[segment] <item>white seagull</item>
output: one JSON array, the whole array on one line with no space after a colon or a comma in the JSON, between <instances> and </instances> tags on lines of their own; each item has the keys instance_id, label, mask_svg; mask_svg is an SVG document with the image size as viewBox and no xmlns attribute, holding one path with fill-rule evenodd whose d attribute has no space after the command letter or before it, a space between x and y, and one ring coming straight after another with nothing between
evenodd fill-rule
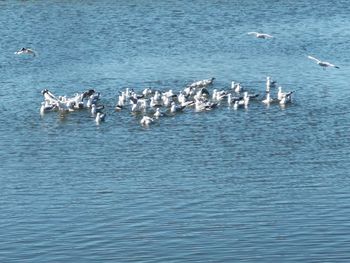
<instances>
[{"instance_id":1,"label":"white seagull","mask_svg":"<svg viewBox=\"0 0 350 263\"><path fill-rule=\"evenodd\" d=\"M173 113L180 112L184 110L186 106L177 106L175 102L173 101L171 104L170 112Z\"/></svg>"},{"instance_id":2,"label":"white seagull","mask_svg":"<svg viewBox=\"0 0 350 263\"><path fill-rule=\"evenodd\" d=\"M265 39L272 38L274 37L270 35L265 33L253 32L249 32L246 34L251 35L255 35L255 37Z\"/></svg>"},{"instance_id":3,"label":"white seagull","mask_svg":"<svg viewBox=\"0 0 350 263\"><path fill-rule=\"evenodd\" d=\"M212 79L206 79L194 82L187 87L194 88L200 88L208 86L212 84L215 79L215 77L210 78Z\"/></svg>"},{"instance_id":4,"label":"white seagull","mask_svg":"<svg viewBox=\"0 0 350 263\"><path fill-rule=\"evenodd\" d=\"M292 102L292 96L291 96L293 92L288 92L290 93L286 93L282 94L282 97L279 103L281 104L279 105L286 105L288 103Z\"/></svg>"},{"instance_id":5,"label":"white seagull","mask_svg":"<svg viewBox=\"0 0 350 263\"><path fill-rule=\"evenodd\" d=\"M44 115L44 113L55 110L56 109L58 109L58 107L56 103L52 104L51 104L46 101L45 101L41 103L40 114L43 115Z\"/></svg>"},{"instance_id":6,"label":"white seagull","mask_svg":"<svg viewBox=\"0 0 350 263\"><path fill-rule=\"evenodd\" d=\"M265 105L270 105L272 103L277 101L273 99L272 99L270 95L270 93L266 93L266 97L263 101L262 99L262 103L267 104Z\"/></svg>"},{"instance_id":7,"label":"white seagull","mask_svg":"<svg viewBox=\"0 0 350 263\"><path fill-rule=\"evenodd\" d=\"M284 92L283 93L282 88L280 85L278 88L277 98L280 102L282 99L282 98L287 97L291 97L291 95L295 92L293 91L288 92Z\"/></svg>"},{"instance_id":8,"label":"white seagull","mask_svg":"<svg viewBox=\"0 0 350 263\"><path fill-rule=\"evenodd\" d=\"M47 89L42 90L41 92L44 97L45 101L49 103L49 104L53 104L57 103L57 102L59 99Z\"/></svg>"},{"instance_id":9,"label":"white seagull","mask_svg":"<svg viewBox=\"0 0 350 263\"><path fill-rule=\"evenodd\" d=\"M96 104L92 104L91 107L91 113L94 117L98 112L102 112L103 108L104 110L104 105L101 105L97 106Z\"/></svg>"},{"instance_id":10,"label":"white seagull","mask_svg":"<svg viewBox=\"0 0 350 263\"><path fill-rule=\"evenodd\" d=\"M272 81L271 77L268 76L266 80L266 92L269 93L271 88L277 87L276 86L276 81Z\"/></svg>"},{"instance_id":11,"label":"white seagull","mask_svg":"<svg viewBox=\"0 0 350 263\"><path fill-rule=\"evenodd\" d=\"M164 116L164 113L160 111L160 108L156 108L156 111L153 116L158 119L160 117Z\"/></svg>"},{"instance_id":12,"label":"white seagull","mask_svg":"<svg viewBox=\"0 0 350 263\"><path fill-rule=\"evenodd\" d=\"M17 55L26 54L30 54L34 56L34 57L36 56L36 52L33 50L29 48L24 48L24 47L14 53Z\"/></svg>"},{"instance_id":13,"label":"white seagull","mask_svg":"<svg viewBox=\"0 0 350 263\"><path fill-rule=\"evenodd\" d=\"M140 122L140 124L144 126L148 126L150 124L154 121L154 119L148 116L143 116L143 117Z\"/></svg>"},{"instance_id":14,"label":"white seagull","mask_svg":"<svg viewBox=\"0 0 350 263\"><path fill-rule=\"evenodd\" d=\"M240 83L235 83L233 80L231 83L231 89L235 91L233 92L240 93L242 90L243 92L243 89Z\"/></svg>"},{"instance_id":15,"label":"white seagull","mask_svg":"<svg viewBox=\"0 0 350 263\"><path fill-rule=\"evenodd\" d=\"M105 121L106 115L105 113L97 112L95 120L98 125L101 121L102 122Z\"/></svg>"},{"instance_id":16,"label":"white seagull","mask_svg":"<svg viewBox=\"0 0 350 263\"><path fill-rule=\"evenodd\" d=\"M322 61L314 57L309 55L308 58L312 60L316 61L316 63L320 66L324 68L328 67L332 67L340 69L339 68L339 67L335 65L325 61Z\"/></svg>"}]
</instances>

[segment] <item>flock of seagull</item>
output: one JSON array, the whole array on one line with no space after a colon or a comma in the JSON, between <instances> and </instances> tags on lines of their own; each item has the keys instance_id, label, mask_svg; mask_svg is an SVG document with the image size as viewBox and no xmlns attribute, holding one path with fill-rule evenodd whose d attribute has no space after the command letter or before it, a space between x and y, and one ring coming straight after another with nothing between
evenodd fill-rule
<instances>
[{"instance_id":1,"label":"flock of seagull","mask_svg":"<svg viewBox=\"0 0 350 263\"><path fill-rule=\"evenodd\" d=\"M314 61L320 66L324 68L329 67L339 68L339 67L329 62L318 59L310 55L307 56L307 57L312 60ZM37 52L30 48L29 48L24 47L19 50L15 52L13 52L17 55L27 54L31 55L35 57ZM254 36L257 38L264 39L269 39L273 38L273 36L269 34L265 33L257 32L249 32L246 34Z\"/></svg>"},{"instance_id":2,"label":"flock of seagull","mask_svg":"<svg viewBox=\"0 0 350 263\"><path fill-rule=\"evenodd\" d=\"M89 109L92 115L95 119L96 123L99 123L105 120L106 114L102 111L105 107L102 105L98 105L100 98L100 93L92 89L86 91L81 93L76 93L73 97L61 96L57 96L55 95L47 89L41 90L44 100L41 104L40 110L40 114L43 116L45 113L53 111L58 111L62 113L71 112L82 109Z\"/></svg>"},{"instance_id":3,"label":"flock of seagull","mask_svg":"<svg viewBox=\"0 0 350 263\"><path fill-rule=\"evenodd\" d=\"M140 122L141 126L148 126L164 116L173 116L190 108L196 112L203 112L210 111L222 105L226 105L236 110L240 108L247 108L252 100L259 101L268 106L272 104L278 104L282 106L292 102L292 95L295 91L284 92L281 87L277 85L276 81L272 81L271 77L266 77L266 86L265 95L262 99L258 93L251 93L238 82L232 81L230 87L221 89L214 88L214 83L215 77L194 82L177 92L170 89L162 91L158 89L146 88L138 93L133 89L127 88L120 92L114 110L117 111L130 110L131 114L141 117ZM89 111L98 125L106 119L105 107L100 102L101 94L93 89L90 89L80 93L77 93L70 97L64 96L57 96L47 89L41 90L44 100L41 104L40 110L40 114L43 115L49 112L56 111L65 113L85 109ZM273 98L271 95L271 90L277 88L277 93Z\"/></svg>"},{"instance_id":4,"label":"flock of seagull","mask_svg":"<svg viewBox=\"0 0 350 263\"><path fill-rule=\"evenodd\" d=\"M192 108L197 112L213 110L224 103L236 110L240 108L247 108L251 100L257 100L266 105L277 103L283 106L292 102L292 96L295 91L283 91L281 86L277 87L276 82L269 77L266 78L266 85L265 96L261 99L259 94L251 94L239 83L232 81L230 88L220 90L212 88L212 93L209 88L213 86L214 78L212 78L193 82L178 92L174 92L170 89L166 91L162 91L157 89L147 88L138 94L132 89L127 88L126 90L119 92L119 97L114 110L119 111L130 108L131 113L141 116L140 125L147 126L164 116L174 115L187 109ZM100 104L100 93L90 89L81 93L76 93L73 97L61 96L57 96L47 89L43 89L42 93L44 100L41 105L40 110L41 116L50 111L69 112L82 109L88 109L98 125L106 119L106 113L103 112L105 107ZM320 60L314 57L309 55L308 58L314 61L320 66L324 68L330 67L339 68L339 67L329 62ZM24 47L14 53L17 55L29 55L36 56L36 52L32 49ZM274 37L270 34L255 32L246 33L261 39L269 39ZM274 97L271 96L271 88L277 88L277 95Z\"/></svg>"}]
</instances>

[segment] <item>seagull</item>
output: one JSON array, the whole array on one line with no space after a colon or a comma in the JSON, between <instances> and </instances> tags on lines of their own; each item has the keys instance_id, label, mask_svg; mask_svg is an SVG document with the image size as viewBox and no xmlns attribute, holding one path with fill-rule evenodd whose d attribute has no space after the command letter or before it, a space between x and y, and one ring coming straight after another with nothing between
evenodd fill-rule
<instances>
[{"instance_id":1,"label":"seagull","mask_svg":"<svg viewBox=\"0 0 350 263\"><path fill-rule=\"evenodd\" d=\"M283 99L281 98L287 97L291 97L291 95L295 92L293 91L287 92L283 92L282 89L282 87L278 87L277 99L281 101Z\"/></svg>"},{"instance_id":2,"label":"seagull","mask_svg":"<svg viewBox=\"0 0 350 263\"><path fill-rule=\"evenodd\" d=\"M92 104L91 107L91 113L92 115L96 115L98 112L102 112L103 108L104 110L104 105L101 105L97 106L96 104Z\"/></svg>"},{"instance_id":3,"label":"seagull","mask_svg":"<svg viewBox=\"0 0 350 263\"><path fill-rule=\"evenodd\" d=\"M164 115L161 111L160 113L160 108L156 108L156 111L153 116L156 118L158 118Z\"/></svg>"},{"instance_id":4,"label":"seagull","mask_svg":"<svg viewBox=\"0 0 350 263\"><path fill-rule=\"evenodd\" d=\"M276 86L276 81L274 81L271 79L272 78L268 76L266 79L266 91L267 93L271 91L270 90L271 88L275 88Z\"/></svg>"},{"instance_id":5,"label":"seagull","mask_svg":"<svg viewBox=\"0 0 350 263\"><path fill-rule=\"evenodd\" d=\"M209 95L209 91L205 88L201 88L201 89L197 91L198 92L194 95L194 99L196 100L201 99L206 99Z\"/></svg>"},{"instance_id":6,"label":"seagull","mask_svg":"<svg viewBox=\"0 0 350 263\"><path fill-rule=\"evenodd\" d=\"M243 107L245 105L243 104L238 103L241 102L237 100L235 101L233 106L234 110L236 110L240 107Z\"/></svg>"},{"instance_id":7,"label":"seagull","mask_svg":"<svg viewBox=\"0 0 350 263\"><path fill-rule=\"evenodd\" d=\"M246 34L251 35L255 35L255 37L265 39L272 38L274 37L268 34L256 32L249 32Z\"/></svg>"},{"instance_id":8,"label":"seagull","mask_svg":"<svg viewBox=\"0 0 350 263\"><path fill-rule=\"evenodd\" d=\"M147 109L147 99L140 99L138 100L139 108L141 111L146 111Z\"/></svg>"},{"instance_id":9,"label":"seagull","mask_svg":"<svg viewBox=\"0 0 350 263\"><path fill-rule=\"evenodd\" d=\"M157 89L154 94L153 98L156 103L159 103L161 99L161 94Z\"/></svg>"},{"instance_id":10,"label":"seagull","mask_svg":"<svg viewBox=\"0 0 350 263\"><path fill-rule=\"evenodd\" d=\"M121 111L123 109L123 105L122 105L118 103L115 108L116 111Z\"/></svg>"},{"instance_id":11,"label":"seagull","mask_svg":"<svg viewBox=\"0 0 350 263\"><path fill-rule=\"evenodd\" d=\"M74 111L74 106L71 101L63 101L59 100L56 102L58 110L62 112L69 112Z\"/></svg>"},{"instance_id":12,"label":"seagull","mask_svg":"<svg viewBox=\"0 0 350 263\"><path fill-rule=\"evenodd\" d=\"M205 101L201 99L196 99L195 102L195 111L199 112L202 111L206 110L206 101Z\"/></svg>"},{"instance_id":13,"label":"seagull","mask_svg":"<svg viewBox=\"0 0 350 263\"><path fill-rule=\"evenodd\" d=\"M150 102L150 107L153 107L151 108L156 107L162 107L163 105L162 104L155 101L154 97L151 97Z\"/></svg>"},{"instance_id":14,"label":"seagull","mask_svg":"<svg viewBox=\"0 0 350 263\"><path fill-rule=\"evenodd\" d=\"M218 104L219 103L214 103L209 101L205 103L205 110L209 111L210 110L217 108Z\"/></svg>"},{"instance_id":15,"label":"seagull","mask_svg":"<svg viewBox=\"0 0 350 263\"><path fill-rule=\"evenodd\" d=\"M123 92L122 95L119 95L117 104L115 108L115 109L119 111L120 110L124 107L125 103Z\"/></svg>"},{"instance_id":16,"label":"seagull","mask_svg":"<svg viewBox=\"0 0 350 263\"><path fill-rule=\"evenodd\" d=\"M286 93L282 94L282 95L281 99L279 103L281 104L279 105L286 105L288 103L292 102L292 96L291 96L293 92L288 92L290 93Z\"/></svg>"},{"instance_id":17,"label":"seagull","mask_svg":"<svg viewBox=\"0 0 350 263\"><path fill-rule=\"evenodd\" d=\"M76 109L80 109L84 108L84 103L83 99L84 93L76 93L74 97L70 98L70 99L74 105L75 110Z\"/></svg>"},{"instance_id":18,"label":"seagull","mask_svg":"<svg viewBox=\"0 0 350 263\"><path fill-rule=\"evenodd\" d=\"M162 98L161 96L163 104L165 107L169 107L172 100L173 99L169 99L173 97L169 97L165 95L162 95Z\"/></svg>"},{"instance_id":19,"label":"seagull","mask_svg":"<svg viewBox=\"0 0 350 263\"><path fill-rule=\"evenodd\" d=\"M103 121L105 121L106 115L105 113L97 112L95 120L97 124L98 124Z\"/></svg>"},{"instance_id":20,"label":"seagull","mask_svg":"<svg viewBox=\"0 0 350 263\"><path fill-rule=\"evenodd\" d=\"M282 92L282 87L278 87L277 100L279 100L280 105L284 105L288 103L292 102L292 95L295 91L286 92Z\"/></svg>"},{"instance_id":21,"label":"seagull","mask_svg":"<svg viewBox=\"0 0 350 263\"><path fill-rule=\"evenodd\" d=\"M91 107L93 104L97 104L97 103L100 98L100 94L98 91L97 93L95 92L91 95L90 95L86 104L86 107L91 108Z\"/></svg>"},{"instance_id":22,"label":"seagull","mask_svg":"<svg viewBox=\"0 0 350 263\"><path fill-rule=\"evenodd\" d=\"M233 92L240 93L242 90L243 92L243 89L240 83L235 83L233 80L231 83L231 89L235 91Z\"/></svg>"},{"instance_id":23,"label":"seagull","mask_svg":"<svg viewBox=\"0 0 350 263\"><path fill-rule=\"evenodd\" d=\"M40 114L42 115L47 112L52 111L58 108L57 104L56 103L52 104L51 104L46 101L45 101L41 103Z\"/></svg>"},{"instance_id":24,"label":"seagull","mask_svg":"<svg viewBox=\"0 0 350 263\"><path fill-rule=\"evenodd\" d=\"M143 117L140 122L141 124L142 125L147 126L153 122L154 120L154 119L148 116L143 116Z\"/></svg>"},{"instance_id":25,"label":"seagull","mask_svg":"<svg viewBox=\"0 0 350 263\"><path fill-rule=\"evenodd\" d=\"M41 92L44 97L45 101L46 101L51 104L52 104L56 103L59 99L47 89L42 90Z\"/></svg>"},{"instance_id":26,"label":"seagull","mask_svg":"<svg viewBox=\"0 0 350 263\"><path fill-rule=\"evenodd\" d=\"M170 112L173 113L180 112L184 110L186 106L177 106L175 102L172 102L171 105Z\"/></svg>"},{"instance_id":27,"label":"seagull","mask_svg":"<svg viewBox=\"0 0 350 263\"><path fill-rule=\"evenodd\" d=\"M207 79L194 82L187 87L194 88L200 88L208 86L212 84L215 79L215 77L210 78L212 79Z\"/></svg>"},{"instance_id":28,"label":"seagull","mask_svg":"<svg viewBox=\"0 0 350 263\"><path fill-rule=\"evenodd\" d=\"M277 101L275 100L270 97L270 93L266 93L266 97L263 101L262 99L262 103L266 104L267 105L271 105L269 104L273 103Z\"/></svg>"},{"instance_id":29,"label":"seagull","mask_svg":"<svg viewBox=\"0 0 350 263\"><path fill-rule=\"evenodd\" d=\"M130 104L137 104L138 102L138 100L135 95L131 96L130 96L129 100L130 98Z\"/></svg>"},{"instance_id":30,"label":"seagull","mask_svg":"<svg viewBox=\"0 0 350 263\"><path fill-rule=\"evenodd\" d=\"M14 53L14 54L18 55L25 54L30 54L34 56L35 58L36 54L37 53L33 52L35 51L29 48L24 48L24 47L22 48Z\"/></svg>"},{"instance_id":31,"label":"seagull","mask_svg":"<svg viewBox=\"0 0 350 263\"><path fill-rule=\"evenodd\" d=\"M244 96L239 98L235 100L234 101L234 109L237 109L239 107L244 106L246 109L249 103L250 97L248 96L248 92L244 92Z\"/></svg>"},{"instance_id":32,"label":"seagull","mask_svg":"<svg viewBox=\"0 0 350 263\"><path fill-rule=\"evenodd\" d=\"M339 68L339 67L335 65L325 61L322 61L314 57L309 55L308 58L312 60L316 61L316 63L320 66L324 68L328 67L332 67L340 69Z\"/></svg>"},{"instance_id":33,"label":"seagull","mask_svg":"<svg viewBox=\"0 0 350 263\"><path fill-rule=\"evenodd\" d=\"M145 97L151 95L153 91L152 90L151 88L145 88L142 92L142 93Z\"/></svg>"},{"instance_id":34,"label":"seagull","mask_svg":"<svg viewBox=\"0 0 350 263\"><path fill-rule=\"evenodd\" d=\"M227 96L227 92L223 90L219 91L216 90L218 89L214 89L213 91L212 98L215 101L220 101L225 97Z\"/></svg>"},{"instance_id":35,"label":"seagull","mask_svg":"<svg viewBox=\"0 0 350 263\"><path fill-rule=\"evenodd\" d=\"M189 87L186 87L183 91L183 93L186 97L195 95L196 92L195 87L187 86Z\"/></svg>"},{"instance_id":36,"label":"seagull","mask_svg":"<svg viewBox=\"0 0 350 263\"><path fill-rule=\"evenodd\" d=\"M90 89L84 92L83 93L83 99L88 98L92 95L95 94L95 90L94 89Z\"/></svg>"}]
</instances>

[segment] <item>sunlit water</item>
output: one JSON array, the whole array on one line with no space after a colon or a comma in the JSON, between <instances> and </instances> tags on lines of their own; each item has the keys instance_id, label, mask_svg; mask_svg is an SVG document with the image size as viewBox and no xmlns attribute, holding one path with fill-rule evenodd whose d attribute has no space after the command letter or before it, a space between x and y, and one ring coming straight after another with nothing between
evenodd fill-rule
<instances>
[{"instance_id":1,"label":"sunlit water","mask_svg":"<svg viewBox=\"0 0 350 263\"><path fill-rule=\"evenodd\" d=\"M1 37L0 140L0 262L312 262L349 262L350 254L349 157L350 149L349 65L350 9L347 1L250 1L102 1L9 1L0 3ZM194 80L216 77L213 89L228 89L232 80L240 81L249 91L264 94L265 80L269 74L286 90L295 90L294 102L284 109L277 105L265 106L260 102L252 102L247 109L234 110L223 103L219 108L209 112L197 113L190 109L174 116L161 118L147 129L139 124L140 116L131 115L128 108L120 112L114 112L118 92L128 87L140 91L147 87L179 91ZM57 95L72 95L92 87L101 92L107 115L106 122L97 125L85 110L63 115L53 112L40 117L41 89L48 88ZM312 55L339 65L340 69L322 69L306 56ZM24 46L31 47L39 53L36 57L14 55L15 51ZM274 39L263 40L247 35L248 31L260 31L272 34Z\"/></svg>"}]
</instances>

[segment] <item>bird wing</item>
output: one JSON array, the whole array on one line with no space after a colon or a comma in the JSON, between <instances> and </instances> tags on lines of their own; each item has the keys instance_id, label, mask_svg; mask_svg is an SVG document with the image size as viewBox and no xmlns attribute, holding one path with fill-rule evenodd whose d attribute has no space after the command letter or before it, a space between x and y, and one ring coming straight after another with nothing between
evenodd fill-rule
<instances>
[{"instance_id":1,"label":"bird wing","mask_svg":"<svg viewBox=\"0 0 350 263\"><path fill-rule=\"evenodd\" d=\"M331 67L339 68L339 67L329 62L321 62L325 65Z\"/></svg>"},{"instance_id":2,"label":"bird wing","mask_svg":"<svg viewBox=\"0 0 350 263\"><path fill-rule=\"evenodd\" d=\"M251 35L255 34L254 35L260 34L257 32L249 32L246 34Z\"/></svg>"},{"instance_id":3,"label":"bird wing","mask_svg":"<svg viewBox=\"0 0 350 263\"><path fill-rule=\"evenodd\" d=\"M137 101L139 101L135 98L131 96L130 99L131 100L133 104L137 104Z\"/></svg>"},{"instance_id":4,"label":"bird wing","mask_svg":"<svg viewBox=\"0 0 350 263\"><path fill-rule=\"evenodd\" d=\"M309 55L308 58L317 62L317 63L322 62L320 60L314 57Z\"/></svg>"},{"instance_id":5,"label":"bird wing","mask_svg":"<svg viewBox=\"0 0 350 263\"><path fill-rule=\"evenodd\" d=\"M268 34L261 34L268 38L273 38L273 36Z\"/></svg>"}]
</instances>

